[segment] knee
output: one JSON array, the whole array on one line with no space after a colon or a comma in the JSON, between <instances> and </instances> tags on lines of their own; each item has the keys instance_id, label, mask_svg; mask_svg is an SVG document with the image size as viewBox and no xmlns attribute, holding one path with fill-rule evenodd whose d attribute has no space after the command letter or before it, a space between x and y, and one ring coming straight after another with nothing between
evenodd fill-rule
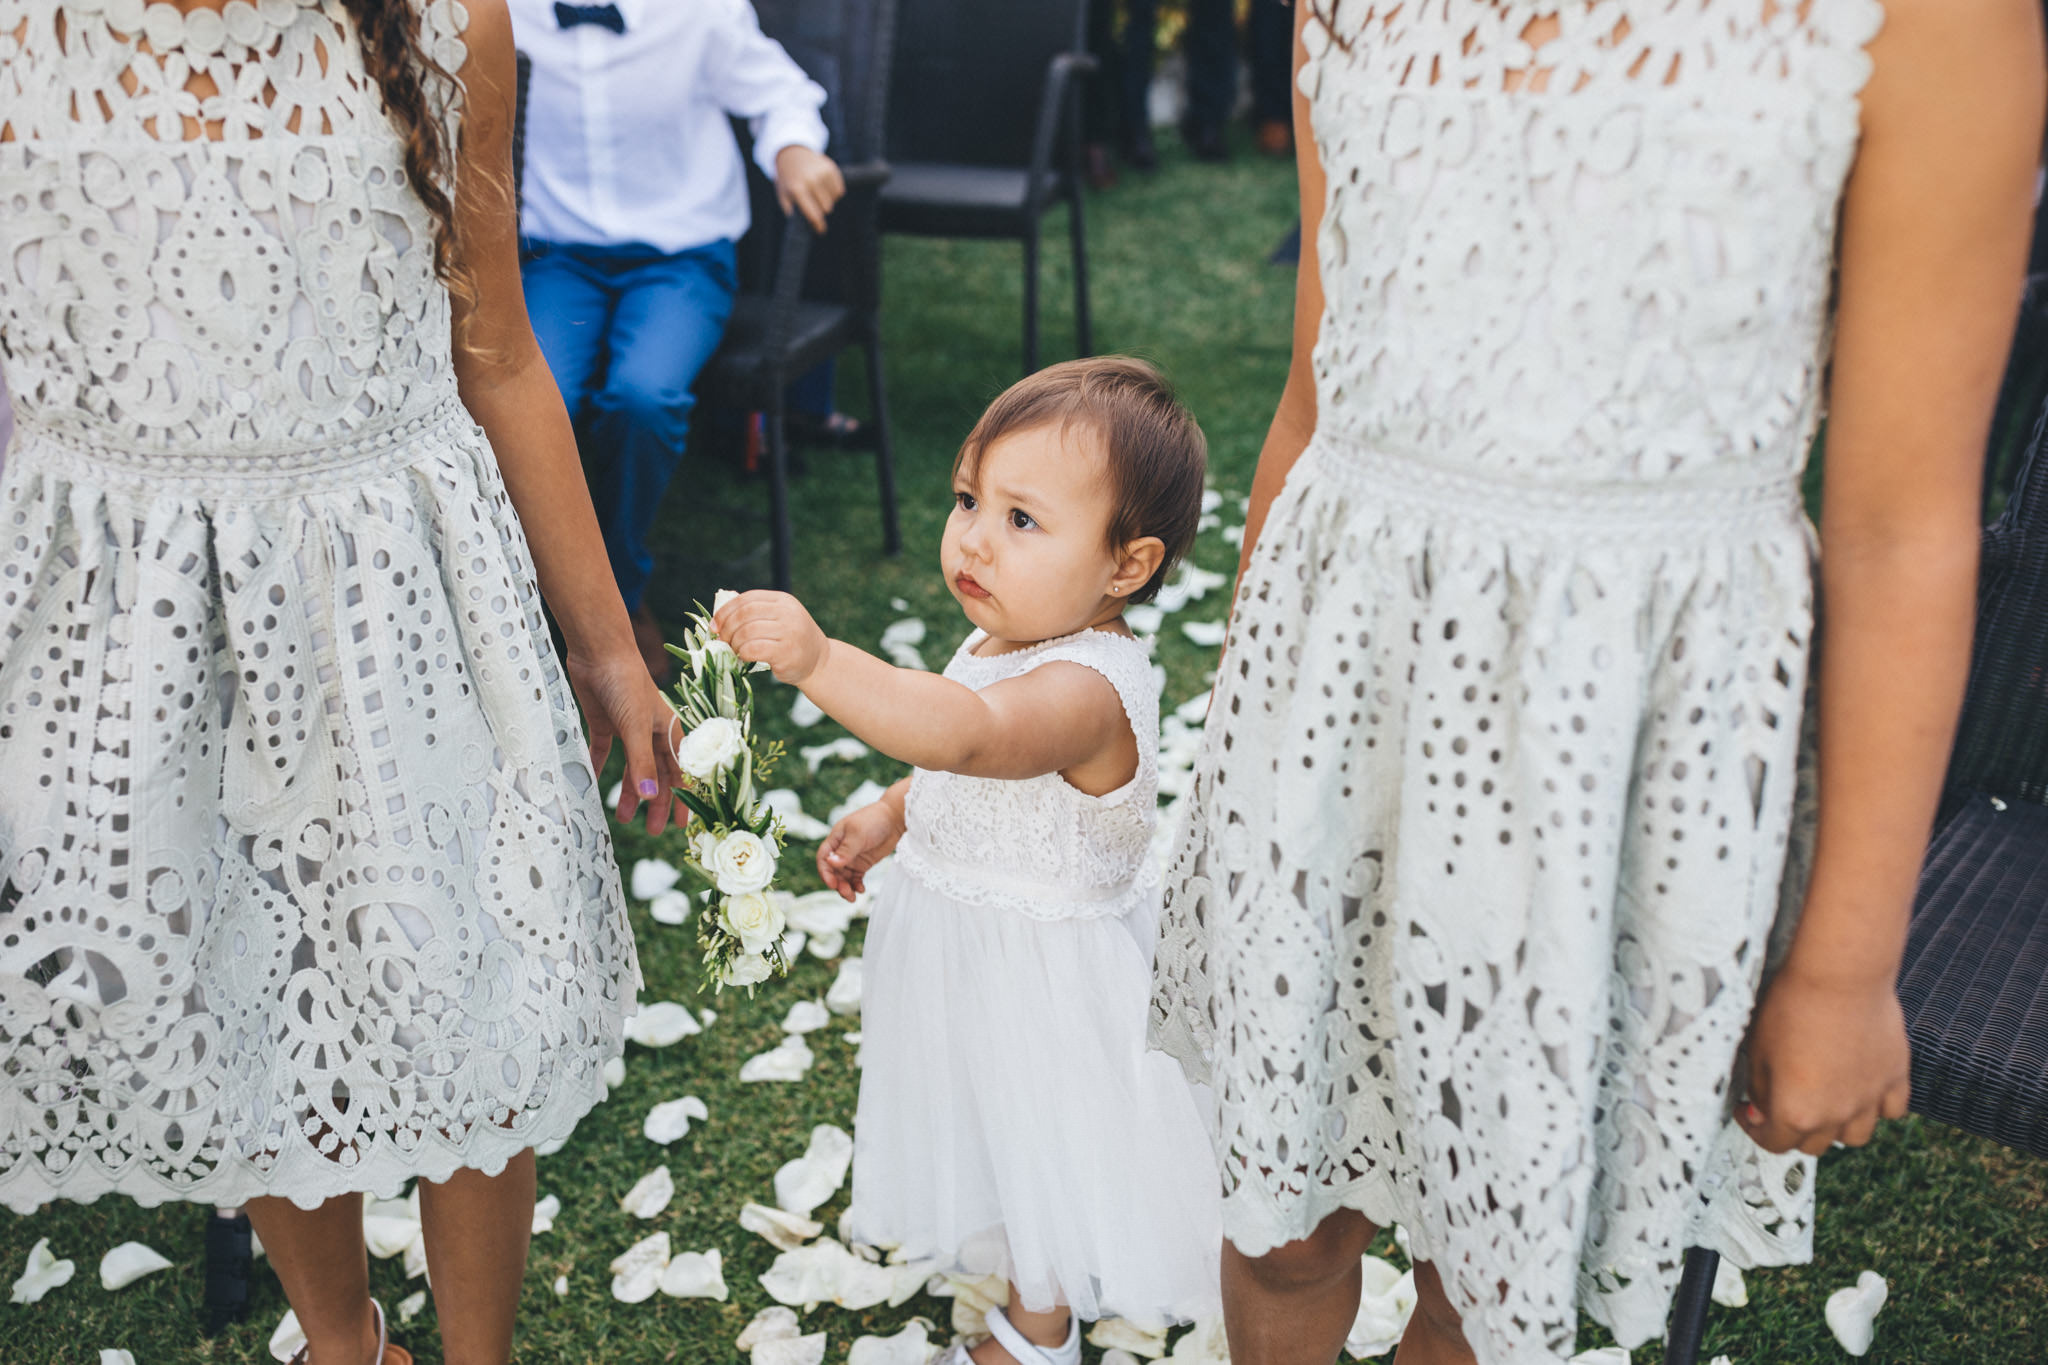
<instances>
[{"instance_id":1,"label":"knee","mask_svg":"<svg viewBox=\"0 0 2048 1365\"><path fill-rule=\"evenodd\" d=\"M695 399L689 389L635 375L630 372L621 373L614 371L595 401L599 409L618 416L635 428L657 436L667 445L678 449L687 432L689 415Z\"/></svg>"},{"instance_id":2,"label":"knee","mask_svg":"<svg viewBox=\"0 0 2048 1365\"><path fill-rule=\"evenodd\" d=\"M1345 1210L1324 1219L1307 1237L1274 1248L1263 1256L1239 1259L1247 1275L1268 1292L1295 1292L1322 1287L1355 1273L1374 1233L1373 1225L1353 1211Z\"/></svg>"}]
</instances>

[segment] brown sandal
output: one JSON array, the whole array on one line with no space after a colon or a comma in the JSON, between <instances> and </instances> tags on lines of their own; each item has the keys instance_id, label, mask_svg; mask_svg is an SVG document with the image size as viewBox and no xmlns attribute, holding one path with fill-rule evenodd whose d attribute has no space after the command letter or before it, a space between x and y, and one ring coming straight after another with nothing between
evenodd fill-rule
<instances>
[{"instance_id":1,"label":"brown sandal","mask_svg":"<svg viewBox=\"0 0 2048 1365\"><path fill-rule=\"evenodd\" d=\"M410 1352L389 1342L385 1313L380 1303L373 1299L372 1306L377 1321L378 1349L372 1365L414 1365L414 1358ZM301 1346L291 1359L290 1365L308 1365L310 1346Z\"/></svg>"}]
</instances>

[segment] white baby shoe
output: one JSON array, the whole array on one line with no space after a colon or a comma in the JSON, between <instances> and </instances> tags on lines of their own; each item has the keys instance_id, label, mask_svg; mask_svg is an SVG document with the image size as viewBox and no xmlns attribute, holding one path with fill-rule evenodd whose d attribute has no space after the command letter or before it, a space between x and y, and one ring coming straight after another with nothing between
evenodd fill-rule
<instances>
[{"instance_id":1,"label":"white baby shoe","mask_svg":"<svg viewBox=\"0 0 2048 1365\"><path fill-rule=\"evenodd\" d=\"M1070 1314L1070 1327L1066 1340L1058 1347L1048 1348L1031 1343L1010 1323L1000 1307L991 1307L986 1314L986 1323L990 1333L1019 1365L1081 1365L1081 1334L1078 1316ZM974 1365L965 1343L956 1343L933 1361L931 1365Z\"/></svg>"}]
</instances>

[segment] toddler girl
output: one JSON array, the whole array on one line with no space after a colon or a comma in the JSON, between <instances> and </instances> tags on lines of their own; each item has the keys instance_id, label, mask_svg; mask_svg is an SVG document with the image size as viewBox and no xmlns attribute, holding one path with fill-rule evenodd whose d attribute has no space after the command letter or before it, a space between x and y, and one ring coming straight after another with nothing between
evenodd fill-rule
<instances>
[{"instance_id":1,"label":"toddler girl","mask_svg":"<svg viewBox=\"0 0 2048 1365\"><path fill-rule=\"evenodd\" d=\"M1013 386L983 415L959 454L941 559L949 587L975 627L942 676L894 667L823 632L799 603L782 593L744 593L716 616L719 633L745 660L764 662L862 740L918 770L834 827L817 856L824 881L851 899L876 861L896 850L895 873L877 899L866 946L865 1060L856 1129L852 1223L856 1236L1011 1281L1010 1310L989 1313L992 1338L971 1353L978 1364L1079 1362L1079 1318L1189 1319L1215 1310L1220 1230L1214 1160L1196 1099L1171 1061L1143 1046L1158 885L1146 855L1154 821L1158 694L1147 652L1122 620L1126 604L1151 599L1196 534L1206 457L1202 433L1150 366L1126 358L1096 358L1054 366Z\"/></svg>"}]
</instances>

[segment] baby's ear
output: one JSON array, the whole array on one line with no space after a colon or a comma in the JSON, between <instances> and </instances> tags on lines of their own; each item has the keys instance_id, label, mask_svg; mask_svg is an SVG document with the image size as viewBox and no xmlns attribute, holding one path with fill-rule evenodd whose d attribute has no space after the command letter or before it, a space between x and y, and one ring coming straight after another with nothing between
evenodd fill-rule
<instances>
[{"instance_id":1,"label":"baby's ear","mask_svg":"<svg viewBox=\"0 0 2048 1365\"><path fill-rule=\"evenodd\" d=\"M1158 570L1164 560L1166 551L1163 540L1157 537L1139 537L1121 547L1117 555L1117 567L1110 584L1111 595L1127 599L1143 587Z\"/></svg>"}]
</instances>

